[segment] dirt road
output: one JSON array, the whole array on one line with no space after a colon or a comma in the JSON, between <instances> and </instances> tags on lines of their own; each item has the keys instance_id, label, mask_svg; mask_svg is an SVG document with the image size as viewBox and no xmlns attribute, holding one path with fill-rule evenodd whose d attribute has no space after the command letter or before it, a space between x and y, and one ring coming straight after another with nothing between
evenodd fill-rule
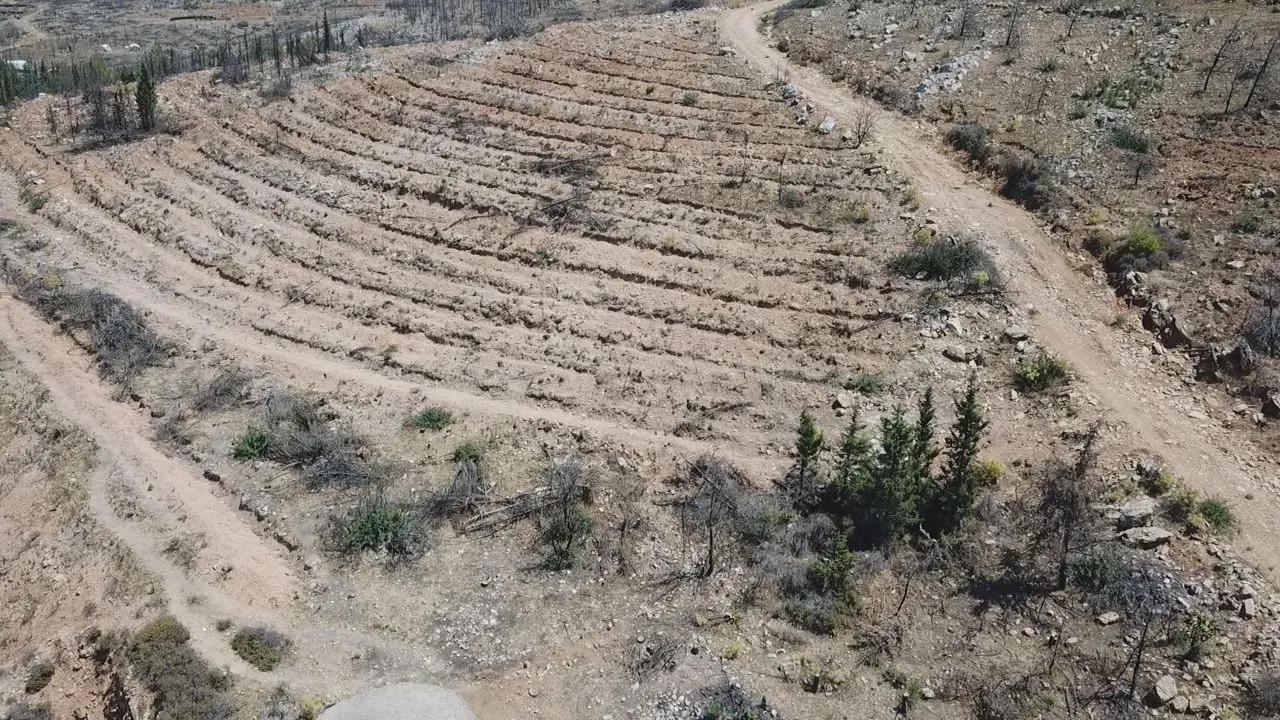
<instances>
[{"instance_id":1,"label":"dirt road","mask_svg":"<svg viewBox=\"0 0 1280 720\"><path fill-rule=\"evenodd\" d=\"M1274 559L1280 552L1280 501L1272 486L1277 474L1275 462L1214 421L1190 418L1187 413L1202 406L1199 394L1152 363L1149 350L1136 344L1133 336L1108 326L1118 310L1108 290L1072 269L1060 249L1031 214L973 181L940 147L935 130L884 110L809 68L792 64L759 33L761 15L783 4L777 1L724 11L719 24L722 37L765 79L787 77L817 109L816 116L831 115L839 127L849 127L855 114L870 110L875 116L875 143L884 150L885 160L915 183L931 216L946 230L971 232L983 238L1007 274L1009 287L1019 303L1036 307L1033 338L1070 360L1081 391L1094 402L1109 423L1120 426L1131 441L1163 459L1182 480L1206 493L1230 498L1242 524L1241 548L1248 559L1275 580Z\"/></svg>"}]
</instances>

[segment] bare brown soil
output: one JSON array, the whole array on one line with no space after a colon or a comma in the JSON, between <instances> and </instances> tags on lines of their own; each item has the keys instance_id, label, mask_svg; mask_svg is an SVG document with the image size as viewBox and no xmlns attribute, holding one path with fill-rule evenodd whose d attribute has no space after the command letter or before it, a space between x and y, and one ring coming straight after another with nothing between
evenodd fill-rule
<instances>
[{"instance_id":1,"label":"bare brown soil","mask_svg":"<svg viewBox=\"0 0 1280 720\"><path fill-rule=\"evenodd\" d=\"M280 682L328 701L386 680L426 681L459 688L479 717L684 717L699 688L730 678L769 698L785 717L893 717L898 694L845 638L812 636L741 600L754 572L741 557L710 580L679 582L698 554L672 514L673 474L702 452L732 460L763 490L787 471L798 413L812 407L833 438L853 404L868 422L935 386L949 423L949 397L975 372L994 430L985 451L1012 467L998 504L1027 486L1046 457L1071 451L1085 427L1104 418L1107 478L1124 487L1134 458L1159 458L1187 483L1232 500L1244 528L1239 549L1265 567L1279 545L1272 462L1220 425L1221 399L1193 395L1157 370L1141 333L1111 327L1118 308L1100 283L1073 269L1033 217L970 180L913 121L878 112L874 142L857 148L841 132L865 105L811 71L791 66L756 33L760 7L560 26L522 41L382 50L365 73L325 68L277 103L194 74L161 85L162 110L180 122L181 134L83 152L47 134L41 101L24 106L0 141L0 198L18 220L0 244L6 262L38 276L105 289L135 306L178 347L168 366L147 372L128 396L95 377L88 355L12 296L0 299L0 338L56 410L101 448L85 510L139 559L203 655L255 688ZM423 555L404 567L371 557L345 563L325 552L325 524L359 492L305 487L292 467L233 459L231 442L260 416L256 402L282 386L319 395L401 469L385 492L415 502L452 481L451 449L480 437L490 449L484 466L504 496L542 485L548 459L581 454L592 467L596 536L575 570L538 571L533 527L520 524L491 536L438 528ZM1115 644L1121 629L1098 627L1089 611L1058 596L1035 609L979 603L948 579L917 586L885 571L863 588L866 632L898 635L893 664L938 689L963 672L1009 673L1057 654L1029 626L1083 639L1071 662ZM925 302L937 287L888 275L884 266L924 228L981 238L1009 278L1006 298L945 298L951 330ZM1009 375L1019 356L1002 333L1013 322L1071 362L1078 379L1069 390L1043 399L1009 393ZM239 660L215 626L220 619L269 625L291 636L297 648L281 669L263 674ZM1182 538L1152 555L1199 578L1245 578L1220 541ZM189 413L192 390L233 364L255 374L247 399L215 414ZM1197 672L1228 698L1249 649L1270 629L1261 622L1234 625L1219 669ZM838 124L830 136L796 124L772 80L786 77ZM678 639L675 670L640 679L629 672L633 657L661 634ZM427 404L449 407L459 422L435 434L406 429L405 420ZM186 412L189 445L165 447L157 438L162 419ZM802 677L814 665L839 671L839 688L805 693ZM928 714L964 718L969 698L940 695ZM844 381L863 373L883 379L883 394L844 391ZM942 357L956 343L981 354L971 365ZM48 201L29 213L18 188L36 188ZM167 550L173 537L192 541L192 563Z\"/></svg>"}]
</instances>

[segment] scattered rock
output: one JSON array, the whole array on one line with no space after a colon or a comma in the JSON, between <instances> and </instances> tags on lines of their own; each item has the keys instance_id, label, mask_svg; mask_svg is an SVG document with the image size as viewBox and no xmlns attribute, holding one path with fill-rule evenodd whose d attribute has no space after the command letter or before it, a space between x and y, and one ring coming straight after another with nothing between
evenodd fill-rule
<instances>
[{"instance_id":1,"label":"scattered rock","mask_svg":"<svg viewBox=\"0 0 1280 720\"><path fill-rule=\"evenodd\" d=\"M1028 331L1019 325L1010 325L1004 329L1004 335L1010 340L1016 342L1029 339L1030 335Z\"/></svg>"},{"instance_id":2,"label":"scattered rock","mask_svg":"<svg viewBox=\"0 0 1280 720\"><path fill-rule=\"evenodd\" d=\"M1125 530L1142 526L1154 516L1158 506L1156 499L1146 496L1142 496L1129 501L1121 505L1099 506L1105 517L1115 522L1118 529Z\"/></svg>"},{"instance_id":3,"label":"scattered rock","mask_svg":"<svg viewBox=\"0 0 1280 720\"><path fill-rule=\"evenodd\" d=\"M1172 676L1166 675L1160 678L1156 683L1149 697L1150 704L1155 707L1160 707L1172 701L1178 694L1176 681Z\"/></svg>"},{"instance_id":4,"label":"scattered rock","mask_svg":"<svg viewBox=\"0 0 1280 720\"><path fill-rule=\"evenodd\" d=\"M1114 624L1120 620L1120 616L1117 612L1109 611L1096 617L1096 621L1101 625L1106 626Z\"/></svg>"},{"instance_id":5,"label":"scattered rock","mask_svg":"<svg viewBox=\"0 0 1280 720\"><path fill-rule=\"evenodd\" d=\"M834 118L827 116L818 127L818 131L823 134L829 134L834 130L836 123Z\"/></svg>"},{"instance_id":6,"label":"scattered rock","mask_svg":"<svg viewBox=\"0 0 1280 720\"><path fill-rule=\"evenodd\" d=\"M1135 546L1148 549L1157 547L1168 543L1173 537L1172 533L1162 528L1153 526L1131 528L1122 532L1118 535L1122 540Z\"/></svg>"},{"instance_id":7,"label":"scattered rock","mask_svg":"<svg viewBox=\"0 0 1280 720\"><path fill-rule=\"evenodd\" d=\"M1240 609L1240 616L1246 619L1251 619L1256 617L1258 611L1257 608L1256 601L1252 598L1246 598L1241 602Z\"/></svg>"},{"instance_id":8,"label":"scattered rock","mask_svg":"<svg viewBox=\"0 0 1280 720\"><path fill-rule=\"evenodd\" d=\"M943 356L948 359L957 362L968 362L970 358L968 351L963 346L954 345L946 347L943 351Z\"/></svg>"},{"instance_id":9,"label":"scattered rock","mask_svg":"<svg viewBox=\"0 0 1280 720\"><path fill-rule=\"evenodd\" d=\"M832 404L832 409L849 409L853 408L854 399L852 394L847 392L842 392L837 394Z\"/></svg>"},{"instance_id":10,"label":"scattered rock","mask_svg":"<svg viewBox=\"0 0 1280 720\"><path fill-rule=\"evenodd\" d=\"M1171 707L1174 712L1181 713L1185 713L1188 711L1190 703L1189 699L1185 696L1179 695L1174 698L1171 702Z\"/></svg>"}]
</instances>

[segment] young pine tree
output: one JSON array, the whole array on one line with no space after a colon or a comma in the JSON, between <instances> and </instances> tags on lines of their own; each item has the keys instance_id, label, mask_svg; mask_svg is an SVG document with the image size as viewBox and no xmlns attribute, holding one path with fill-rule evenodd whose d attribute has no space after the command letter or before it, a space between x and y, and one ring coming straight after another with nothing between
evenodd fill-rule
<instances>
[{"instance_id":1,"label":"young pine tree","mask_svg":"<svg viewBox=\"0 0 1280 720\"><path fill-rule=\"evenodd\" d=\"M800 502L811 498L817 485L818 466L823 446L823 431L817 426L813 415L806 408L801 415L797 431L795 476L793 487Z\"/></svg>"},{"instance_id":2,"label":"young pine tree","mask_svg":"<svg viewBox=\"0 0 1280 720\"><path fill-rule=\"evenodd\" d=\"M907 420L902 408L895 408L891 414L881 420L881 451L872 470L867 490L861 501L863 509L861 521L856 529L866 542L874 546L888 546L898 537L906 533L917 521L915 494L917 465L914 455L917 448L915 429Z\"/></svg>"},{"instance_id":3,"label":"young pine tree","mask_svg":"<svg viewBox=\"0 0 1280 720\"><path fill-rule=\"evenodd\" d=\"M988 425L979 402L976 375L971 375L965 393L955 403L956 419L945 442L946 448L941 484L934 498L930 515L930 530L935 533L949 532L958 528L975 504L980 489L974 471L979 448Z\"/></svg>"},{"instance_id":4,"label":"young pine tree","mask_svg":"<svg viewBox=\"0 0 1280 720\"><path fill-rule=\"evenodd\" d=\"M141 68L135 91L135 97L140 126L143 132L153 132L156 125L156 117L157 99L154 81L152 79L149 70L145 64Z\"/></svg>"},{"instance_id":5,"label":"young pine tree","mask_svg":"<svg viewBox=\"0 0 1280 720\"><path fill-rule=\"evenodd\" d=\"M875 447L863 434L858 418L855 413L842 435L839 446L836 452L836 464L831 482L823 494L832 507L836 521L844 528L862 523L860 515L865 510L865 500L870 488L872 473L876 463Z\"/></svg>"}]
</instances>

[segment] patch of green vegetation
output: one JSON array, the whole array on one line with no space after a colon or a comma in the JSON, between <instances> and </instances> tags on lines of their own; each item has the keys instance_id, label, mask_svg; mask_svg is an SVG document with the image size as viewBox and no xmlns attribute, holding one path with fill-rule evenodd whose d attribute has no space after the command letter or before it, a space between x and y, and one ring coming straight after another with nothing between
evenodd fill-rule
<instances>
[{"instance_id":1,"label":"patch of green vegetation","mask_svg":"<svg viewBox=\"0 0 1280 720\"><path fill-rule=\"evenodd\" d=\"M265 457L270 447L271 437L267 431L257 427L251 427L235 439L232 450L233 457L238 460L255 460Z\"/></svg>"},{"instance_id":2,"label":"patch of green vegetation","mask_svg":"<svg viewBox=\"0 0 1280 720\"><path fill-rule=\"evenodd\" d=\"M885 386L884 380L879 374L873 373L860 373L850 377L843 382L842 387L846 390L860 393L866 395L874 395L883 391Z\"/></svg>"},{"instance_id":3,"label":"patch of green vegetation","mask_svg":"<svg viewBox=\"0 0 1280 720\"><path fill-rule=\"evenodd\" d=\"M975 166L985 163L991 155L991 148L988 129L978 124L972 123L956 124L948 131L947 140L952 146L966 154L969 164Z\"/></svg>"},{"instance_id":4,"label":"patch of green vegetation","mask_svg":"<svg viewBox=\"0 0 1280 720\"><path fill-rule=\"evenodd\" d=\"M1079 557L1070 563L1068 576L1071 585L1088 594L1098 594L1104 592L1123 576L1125 569L1124 559L1117 553L1105 547Z\"/></svg>"},{"instance_id":5,"label":"patch of green vegetation","mask_svg":"<svg viewBox=\"0 0 1280 720\"><path fill-rule=\"evenodd\" d=\"M1113 130L1109 138L1114 146L1137 153L1144 154L1149 153L1152 147L1152 142L1144 133L1128 126L1122 126Z\"/></svg>"},{"instance_id":6,"label":"patch of green vegetation","mask_svg":"<svg viewBox=\"0 0 1280 720\"><path fill-rule=\"evenodd\" d=\"M467 440L458 445L451 454L451 459L455 462L462 462L467 461L479 464L483 461L487 453L487 449L484 443L478 440Z\"/></svg>"},{"instance_id":7,"label":"patch of green vegetation","mask_svg":"<svg viewBox=\"0 0 1280 720\"><path fill-rule=\"evenodd\" d=\"M1164 512L1172 520L1182 523L1188 532L1209 532L1228 533L1235 530L1238 522L1227 501L1221 497L1205 498L1194 488L1184 488L1171 494L1164 503Z\"/></svg>"},{"instance_id":8,"label":"patch of green vegetation","mask_svg":"<svg viewBox=\"0 0 1280 720\"><path fill-rule=\"evenodd\" d=\"M332 551L345 556L353 556L368 552L385 552L394 559L401 559L409 557L415 553L420 542L421 522L416 513L397 503L392 502L381 493L373 493L343 514L334 517L329 528L329 546Z\"/></svg>"},{"instance_id":9,"label":"patch of green vegetation","mask_svg":"<svg viewBox=\"0 0 1280 720\"><path fill-rule=\"evenodd\" d=\"M908 277L946 282L950 285L969 292L999 291L1002 285L995 263L989 254L975 241L936 237L928 241L917 243L911 249L892 260L889 266L892 271Z\"/></svg>"},{"instance_id":10,"label":"patch of green vegetation","mask_svg":"<svg viewBox=\"0 0 1280 720\"><path fill-rule=\"evenodd\" d=\"M231 641L231 646L238 656L257 669L264 672L273 671L283 660L285 655L291 646L291 641L281 633L264 627L253 626L240 629Z\"/></svg>"},{"instance_id":11,"label":"patch of green vegetation","mask_svg":"<svg viewBox=\"0 0 1280 720\"><path fill-rule=\"evenodd\" d=\"M1061 69L1061 65L1058 59L1053 57L1044 59L1037 67L1040 72L1048 74L1057 72Z\"/></svg>"},{"instance_id":12,"label":"patch of green vegetation","mask_svg":"<svg viewBox=\"0 0 1280 720\"><path fill-rule=\"evenodd\" d=\"M413 415L409 422L410 426L423 430L439 430L449 426L454 422L453 414L446 408L433 406L424 409Z\"/></svg>"},{"instance_id":13,"label":"patch of green vegetation","mask_svg":"<svg viewBox=\"0 0 1280 720\"><path fill-rule=\"evenodd\" d=\"M694 106L698 104L699 100L699 93L692 91L686 91L681 98L681 104L687 106Z\"/></svg>"},{"instance_id":14,"label":"patch of green vegetation","mask_svg":"<svg viewBox=\"0 0 1280 720\"><path fill-rule=\"evenodd\" d=\"M1241 234L1252 234L1261 232L1264 228L1265 220L1261 215L1253 212L1247 212L1237 216L1231 227L1232 231Z\"/></svg>"},{"instance_id":15,"label":"patch of green vegetation","mask_svg":"<svg viewBox=\"0 0 1280 720\"><path fill-rule=\"evenodd\" d=\"M1023 393L1042 393L1062 386L1069 382L1071 376L1069 363L1065 359L1042 350L1033 355L1023 358L1017 365L1014 372L1014 387Z\"/></svg>"},{"instance_id":16,"label":"patch of green vegetation","mask_svg":"<svg viewBox=\"0 0 1280 720\"><path fill-rule=\"evenodd\" d=\"M1156 79L1143 75L1130 75L1117 80L1108 75L1084 90L1081 96L1083 100L1097 99L1110 108L1117 109L1135 108L1146 98L1161 89L1161 84Z\"/></svg>"},{"instance_id":17,"label":"patch of green vegetation","mask_svg":"<svg viewBox=\"0 0 1280 720\"><path fill-rule=\"evenodd\" d=\"M229 675L208 665L189 644L189 633L183 625L170 615L162 615L146 625L135 634L128 648L126 658L135 676L154 696L153 710L158 717L181 718L212 718L231 717L234 709L229 694L231 679Z\"/></svg>"}]
</instances>

